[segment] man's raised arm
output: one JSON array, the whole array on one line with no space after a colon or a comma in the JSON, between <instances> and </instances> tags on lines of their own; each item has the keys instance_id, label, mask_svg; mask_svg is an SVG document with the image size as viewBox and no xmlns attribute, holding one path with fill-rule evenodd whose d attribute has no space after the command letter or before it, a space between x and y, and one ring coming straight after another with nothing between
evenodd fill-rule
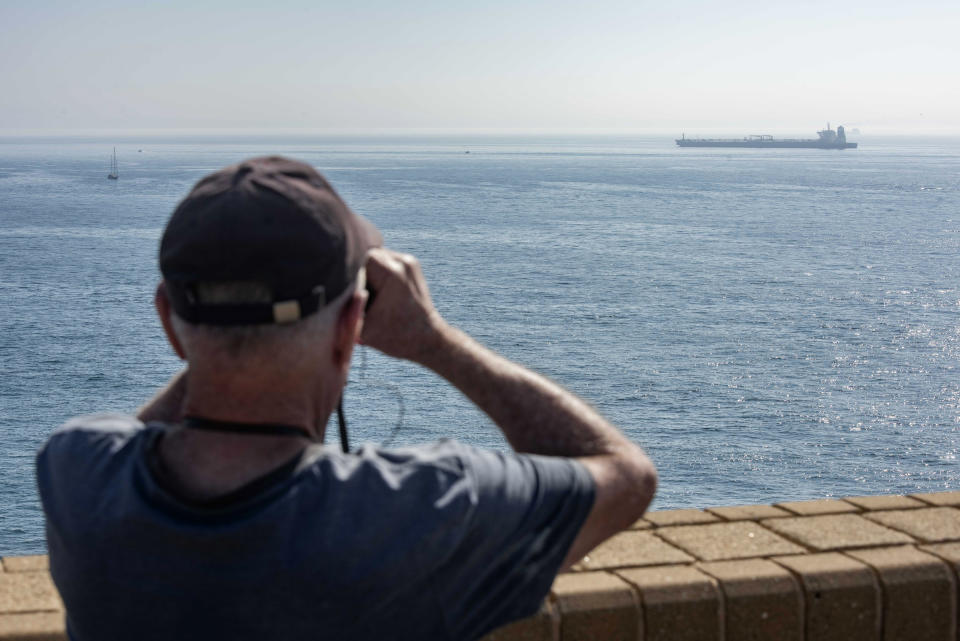
<instances>
[{"instance_id":1,"label":"man's raised arm","mask_svg":"<svg viewBox=\"0 0 960 641\"><path fill-rule=\"evenodd\" d=\"M183 369L172 377L165 386L158 391L153 398L138 410L137 418L143 422L158 421L168 423L175 423L183 418L183 403L186 391L187 370Z\"/></svg>"},{"instance_id":2,"label":"man's raised arm","mask_svg":"<svg viewBox=\"0 0 960 641\"><path fill-rule=\"evenodd\" d=\"M373 250L367 265L367 277L377 296L367 318L363 334L363 342L390 355L425 365L457 387L494 421L517 452L575 458L587 467L596 484L596 498L593 506L563 565L569 566L602 541L630 525L643 514L653 498L657 478L655 468L645 453L579 398L550 381L486 349L464 333L448 325L433 308L427 285L415 258L387 250Z\"/></svg>"}]
</instances>

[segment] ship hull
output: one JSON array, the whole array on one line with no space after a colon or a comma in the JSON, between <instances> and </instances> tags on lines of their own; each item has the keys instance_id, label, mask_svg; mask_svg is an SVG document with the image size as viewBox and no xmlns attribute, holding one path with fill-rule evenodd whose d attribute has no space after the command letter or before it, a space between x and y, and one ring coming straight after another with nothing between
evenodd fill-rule
<instances>
[{"instance_id":1,"label":"ship hull","mask_svg":"<svg viewBox=\"0 0 960 641\"><path fill-rule=\"evenodd\" d=\"M857 143L846 142L842 143L823 143L817 140L777 141L753 141L749 140L739 141L683 139L676 139L676 144L681 147L705 147L728 148L802 148L825 149L857 149Z\"/></svg>"}]
</instances>

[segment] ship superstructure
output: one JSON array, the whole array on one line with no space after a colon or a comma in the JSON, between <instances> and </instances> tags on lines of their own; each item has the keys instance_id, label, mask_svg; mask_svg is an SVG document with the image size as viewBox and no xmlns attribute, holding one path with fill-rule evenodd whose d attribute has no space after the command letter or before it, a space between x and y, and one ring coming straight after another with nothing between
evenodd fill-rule
<instances>
[{"instance_id":1,"label":"ship superstructure","mask_svg":"<svg viewBox=\"0 0 960 641\"><path fill-rule=\"evenodd\" d=\"M676 144L681 147L716 147L739 148L807 148L830 149L846 149L857 148L857 143L847 142L844 126L838 126L836 130L831 129L828 122L826 129L817 132L819 139L776 139L771 135L751 135L740 139L686 138L684 133L681 139L676 139Z\"/></svg>"}]
</instances>

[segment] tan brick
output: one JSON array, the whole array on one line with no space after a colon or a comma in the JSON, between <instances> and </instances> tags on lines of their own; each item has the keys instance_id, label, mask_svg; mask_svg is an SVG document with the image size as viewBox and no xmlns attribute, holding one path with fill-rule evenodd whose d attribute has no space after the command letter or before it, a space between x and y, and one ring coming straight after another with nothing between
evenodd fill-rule
<instances>
[{"instance_id":1,"label":"tan brick","mask_svg":"<svg viewBox=\"0 0 960 641\"><path fill-rule=\"evenodd\" d=\"M57 612L35 612L31 613L9 614L0 614L0 640L7 641L66 641L64 614Z\"/></svg>"},{"instance_id":2,"label":"tan brick","mask_svg":"<svg viewBox=\"0 0 960 641\"><path fill-rule=\"evenodd\" d=\"M558 576L553 585L552 595L560 615L560 641L572 641L594 639L627 640L641 640L641 617L638 599L632 588L620 578L605 572L586 572Z\"/></svg>"},{"instance_id":3,"label":"tan brick","mask_svg":"<svg viewBox=\"0 0 960 641\"><path fill-rule=\"evenodd\" d=\"M883 527L858 515L848 514L844 515L834 515L765 520L763 525L791 539L818 551L824 551L863 547L889 545L913 542L911 538L902 533Z\"/></svg>"},{"instance_id":4,"label":"tan brick","mask_svg":"<svg viewBox=\"0 0 960 641\"><path fill-rule=\"evenodd\" d=\"M878 641L881 631L882 594L877 579L873 571L865 564L837 553L823 553L799 556L778 557L772 560L794 572L804 590L806 609L806 638L819 641Z\"/></svg>"},{"instance_id":5,"label":"tan brick","mask_svg":"<svg viewBox=\"0 0 960 641\"><path fill-rule=\"evenodd\" d=\"M48 573L44 572L23 572L21 573L6 573L0 574L0 613L13 613L63 609L62 603Z\"/></svg>"},{"instance_id":6,"label":"tan brick","mask_svg":"<svg viewBox=\"0 0 960 641\"><path fill-rule=\"evenodd\" d=\"M939 558L909 546L848 551L846 554L868 564L877 572L882 586L884 619L883 628L885 641L899 641L954 640L957 629L956 610L957 590L954 572Z\"/></svg>"},{"instance_id":7,"label":"tan brick","mask_svg":"<svg viewBox=\"0 0 960 641\"><path fill-rule=\"evenodd\" d=\"M931 505L945 507L947 506L960 507L960 491L948 491L950 492L927 493L919 493L909 495L910 497Z\"/></svg>"},{"instance_id":8,"label":"tan brick","mask_svg":"<svg viewBox=\"0 0 960 641\"><path fill-rule=\"evenodd\" d=\"M944 542L954 540L960 540L960 510L946 507L913 510L891 511L867 515L870 519L886 526L903 532L919 540L927 543Z\"/></svg>"},{"instance_id":9,"label":"tan brick","mask_svg":"<svg viewBox=\"0 0 960 641\"><path fill-rule=\"evenodd\" d=\"M547 600L541 606L540 610L534 615L525 619L503 626L484 636L481 641L559 641L559 616L554 606Z\"/></svg>"},{"instance_id":10,"label":"tan brick","mask_svg":"<svg viewBox=\"0 0 960 641\"><path fill-rule=\"evenodd\" d=\"M657 531L658 535L701 560L706 561L714 561L805 553L805 549L773 533L756 523L747 521L664 528Z\"/></svg>"},{"instance_id":11,"label":"tan brick","mask_svg":"<svg viewBox=\"0 0 960 641\"><path fill-rule=\"evenodd\" d=\"M920 549L936 556L943 560L953 568L958 587L957 613L958 621L957 639L960 639L960 542L953 542L951 543L943 543L921 546Z\"/></svg>"},{"instance_id":12,"label":"tan brick","mask_svg":"<svg viewBox=\"0 0 960 641\"><path fill-rule=\"evenodd\" d=\"M752 520L756 521L761 519L793 516L793 513L787 511L770 505L751 505L719 507L708 508L707 511L728 521Z\"/></svg>"},{"instance_id":13,"label":"tan brick","mask_svg":"<svg viewBox=\"0 0 960 641\"><path fill-rule=\"evenodd\" d=\"M960 572L960 542L953 542L951 543L943 543L921 546L919 549L929 552L952 564L957 571Z\"/></svg>"},{"instance_id":14,"label":"tan brick","mask_svg":"<svg viewBox=\"0 0 960 641\"><path fill-rule=\"evenodd\" d=\"M676 565L650 568L638 568L615 571L638 590L642 599L644 641L718 641L723 638L722 602L715 582L709 577L691 566ZM593 639L605 639L601 634Z\"/></svg>"},{"instance_id":15,"label":"tan brick","mask_svg":"<svg viewBox=\"0 0 960 641\"><path fill-rule=\"evenodd\" d=\"M693 557L661 540L649 532L639 531L626 531L615 535L587 554L579 563L584 569L596 570L623 567L632 567L681 563L693 561Z\"/></svg>"},{"instance_id":16,"label":"tan brick","mask_svg":"<svg viewBox=\"0 0 960 641\"><path fill-rule=\"evenodd\" d=\"M729 640L748 641L765 641L771 639L782 641L803 641L804 604L800 587L790 572L770 561L761 559L713 562L699 565L700 570L716 578L724 597L725 638Z\"/></svg>"},{"instance_id":17,"label":"tan brick","mask_svg":"<svg viewBox=\"0 0 960 641\"><path fill-rule=\"evenodd\" d=\"M32 555L30 556L23 556L3 557L3 568L8 572L47 571L49 568L48 555Z\"/></svg>"},{"instance_id":18,"label":"tan brick","mask_svg":"<svg viewBox=\"0 0 960 641\"><path fill-rule=\"evenodd\" d=\"M855 513L861 511L858 507L840 500L828 499L819 499L821 500L786 502L782 502L775 505L789 511L794 514L802 516L849 513Z\"/></svg>"},{"instance_id":19,"label":"tan brick","mask_svg":"<svg viewBox=\"0 0 960 641\"><path fill-rule=\"evenodd\" d=\"M915 499L904 496L892 495L883 495L879 496L867 496L847 497L842 499L864 510L870 511L891 510L923 507L927 505Z\"/></svg>"},{"instance_id":20,"label":"tan brick","mask_svg":"<svg viewBox=\"0 0 960 641\"><path fill-rule=\"evenodd\" d=\"M646 514L644 518L655 526L659 527L696 524L717 522L721 519L714 515L698 509L680 509L676 510L670 510L650 512Z\"/></svg>"}]
</instances>

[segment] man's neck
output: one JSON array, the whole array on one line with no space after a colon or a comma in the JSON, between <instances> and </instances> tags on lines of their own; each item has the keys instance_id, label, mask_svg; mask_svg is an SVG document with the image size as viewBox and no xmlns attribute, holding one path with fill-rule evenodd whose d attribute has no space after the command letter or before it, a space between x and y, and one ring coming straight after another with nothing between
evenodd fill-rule
<instances>
[{"instance_id":1,"label":"man's neck","mask_svg":"<svg viewBox=\"0 0 960 641\"><path fill-rule=\"evenodd\" d=\"M250 376L222 374L214 377L191 366L187 379L180 418L190 416L228 423L286 425L305 429L317 443L323 440L326 422L336 400L332 385L324 386L303 377L271 375ZM267 473L298 455L312 442L310 438L287 435L246 434L186 428L181 426L169 431L159 443L159 454L175 485L184 495L199 499L209 499L232 491Z\"/></svg>"},{"instance_id":2,"label":"man's neck","mask_svg":"<svg viewBox=\"0 0 960 641\"><path fill-rule=\"evenodd\" d=\"M320 369L305 359L301 362L270 362L266 358L254 363L234 362L209 362L191 363L183 401L184 415L237 423L269 423L296 426L307 430L318 438L342 391L343 381L338 373L330 369Z\"/></svg>"},{"instance_id":3,"label":"man's neck","mask_svg":"<svg viewBox=\"0 0 960 641\"><path fill-rule=\"evenodd\" d=\"M305 438L281 436L247 435L181 428L176 428L164 435L158 446L158 453L170 480L181 495L198 500L208 500L229 493L266 474L299 455L310 442Z\"/></svg>"}]
</instances>

